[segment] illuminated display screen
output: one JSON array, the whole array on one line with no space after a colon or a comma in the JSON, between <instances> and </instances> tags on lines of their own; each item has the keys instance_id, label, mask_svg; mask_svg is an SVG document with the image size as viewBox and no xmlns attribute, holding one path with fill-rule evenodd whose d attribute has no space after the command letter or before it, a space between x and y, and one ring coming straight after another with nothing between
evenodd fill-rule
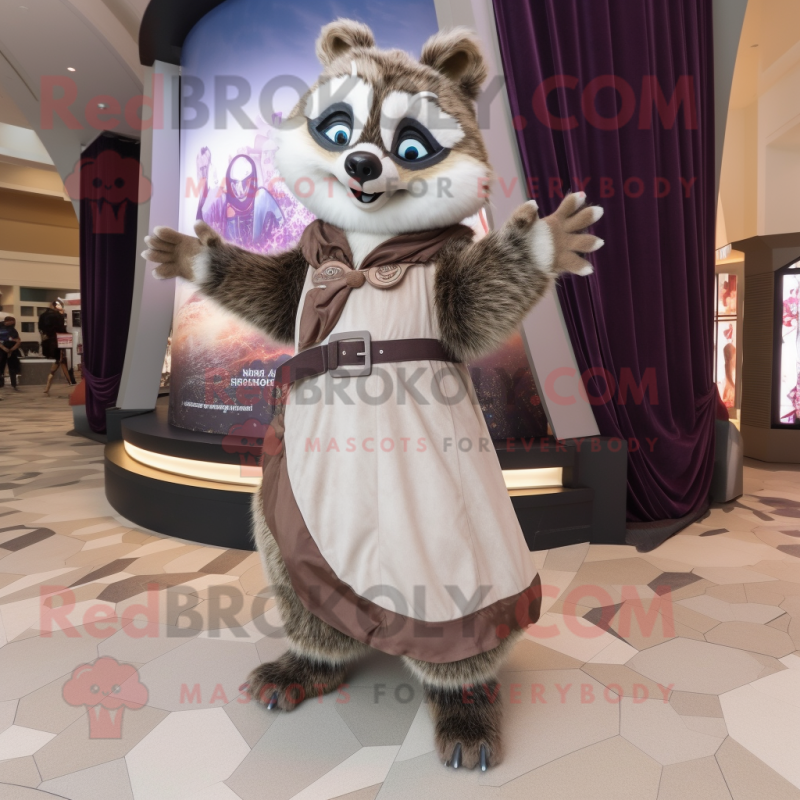
<instances>
[{"instance_id":1,"label":"illuminated display screen","mask_svg":"<svg viewBox=\"0 0 800 800\"><path fill-rule=\"evenodd\" d=\"M776 317L777 343L776 363L777 411L774 424L782 426L789 425L793 426L800 425L800 328L798 324L798 306L800 302L800 261L776 273L777 311Z\"/></svg>"}]
</instances>

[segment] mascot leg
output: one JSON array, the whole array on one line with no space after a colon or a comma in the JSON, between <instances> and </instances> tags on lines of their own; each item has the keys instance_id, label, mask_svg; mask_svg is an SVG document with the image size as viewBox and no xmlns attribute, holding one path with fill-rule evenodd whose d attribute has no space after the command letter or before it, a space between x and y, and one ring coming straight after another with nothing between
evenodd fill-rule
<instances>
[{"instance_id":1,"label":"mascot leg","mask_svg":"<svg viewBox=\"0 0 800 800\"><path fill-rule=\"evenodd\" d=\"M333 691L343 683L347 668L351 663L370 651L369 647L338 631L309 612L298 598L291 584L288 572L277 545L267 526L262 510L260 492L254 494L252 508L254 538L266 572L271 584L290 644L288 651L275 661L262 664L251 672L248 678L247 689L251 696L271 709L293 710L304 699Z\"/></svg>"},{"instance_id":2,"label":"mascot leg","mask_svg":"<svg viewBox=\"0 0 800 800\"><path fill-rule=\"evenodd\" d=\"M470 769L479 764L484 771L490 766L499 764L502 758L502 742L501 731L502 705L497 674L500 665L521 635L518 631L493 650L460 661L444 663L426 662L404 657L405 663L423 684L435 726L435 737L437 752L443 763L456 769L462 766Z\"/></svg>"}]
</instances>

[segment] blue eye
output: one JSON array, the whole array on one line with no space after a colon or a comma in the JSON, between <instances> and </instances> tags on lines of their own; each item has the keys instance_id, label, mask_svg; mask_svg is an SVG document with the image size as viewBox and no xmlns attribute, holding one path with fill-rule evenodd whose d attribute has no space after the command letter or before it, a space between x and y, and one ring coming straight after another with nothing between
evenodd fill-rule
<instances>
[{"instance_id":1,"label":"blue eye","mask_svg":"<svg viewBox=\"0 0 800 800\"><path fill-rule=\"evenodd\" d=\"M397 156L404 160L411 161L415 161L423 158L429 154L428 150L418 139L412 138L406 138L398 145L397 152Z\"/></svg>"},{"instance_id":2,"label":"blue eye","mask_svg":"<svg viewBox=\"0 0 800 800\"><path fill-rule=\"evenodd\" d=\"M351 135L351 131L350 127L342 123L337 123L324 130L323 132L326 137L335 144L339 146L346 146L350 141Z\"/></svg>"}]
</instances>

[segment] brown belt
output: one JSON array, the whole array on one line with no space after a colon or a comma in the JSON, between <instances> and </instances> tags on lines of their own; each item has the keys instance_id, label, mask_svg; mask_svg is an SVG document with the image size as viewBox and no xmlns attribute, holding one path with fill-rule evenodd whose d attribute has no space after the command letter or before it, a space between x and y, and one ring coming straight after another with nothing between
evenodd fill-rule
<instances>
[{"instance_id":1,"label":"brown belt","mask_svg":"<svg viewBox=\"0 0 800 800\"><path fill-rule=\"evenodd\" d=\"M280 366L278 384L285 385L329 372L334 377L360 377L370 375L373 364L412 361L437 361L456 362L457 360L447 353L438 340L425 338L372 341L368 331L355 331L331 335L329 343L305 350Z\"/></svg>"}]
</instances>

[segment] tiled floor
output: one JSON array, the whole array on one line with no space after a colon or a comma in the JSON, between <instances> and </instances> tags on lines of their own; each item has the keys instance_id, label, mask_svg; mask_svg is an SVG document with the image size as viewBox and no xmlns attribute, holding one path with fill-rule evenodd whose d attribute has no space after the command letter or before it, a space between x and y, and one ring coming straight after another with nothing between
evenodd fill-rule
<instances>
[{"instance_id":1,"label":"tiled floor","mask_svg":"<svg viewBox=\"0 0 800 800\"><path fill-rule=\"evenodd\" d=\"M744 498L720 508L649 555L629 547L580 545L532 554L548 590L545 616L516 648L502 675L507 757L487 773L447 770L435 759L429 716L418 685L395 659L376 654L353 670L340 693L306 702L292 714L272 714L241 697L237 689L253 666L280 653L286 645L256 554L192 545L141 530L115 514L104 498L102 446L67 434L71 420L63 386L49 400L33 387L0 402L0 797L10 800L58 797L76 800L286 800L448 798L627 798L645 800L800 798L800 471L750 463L746 468Z\"/></svg>"}]
</instances>

